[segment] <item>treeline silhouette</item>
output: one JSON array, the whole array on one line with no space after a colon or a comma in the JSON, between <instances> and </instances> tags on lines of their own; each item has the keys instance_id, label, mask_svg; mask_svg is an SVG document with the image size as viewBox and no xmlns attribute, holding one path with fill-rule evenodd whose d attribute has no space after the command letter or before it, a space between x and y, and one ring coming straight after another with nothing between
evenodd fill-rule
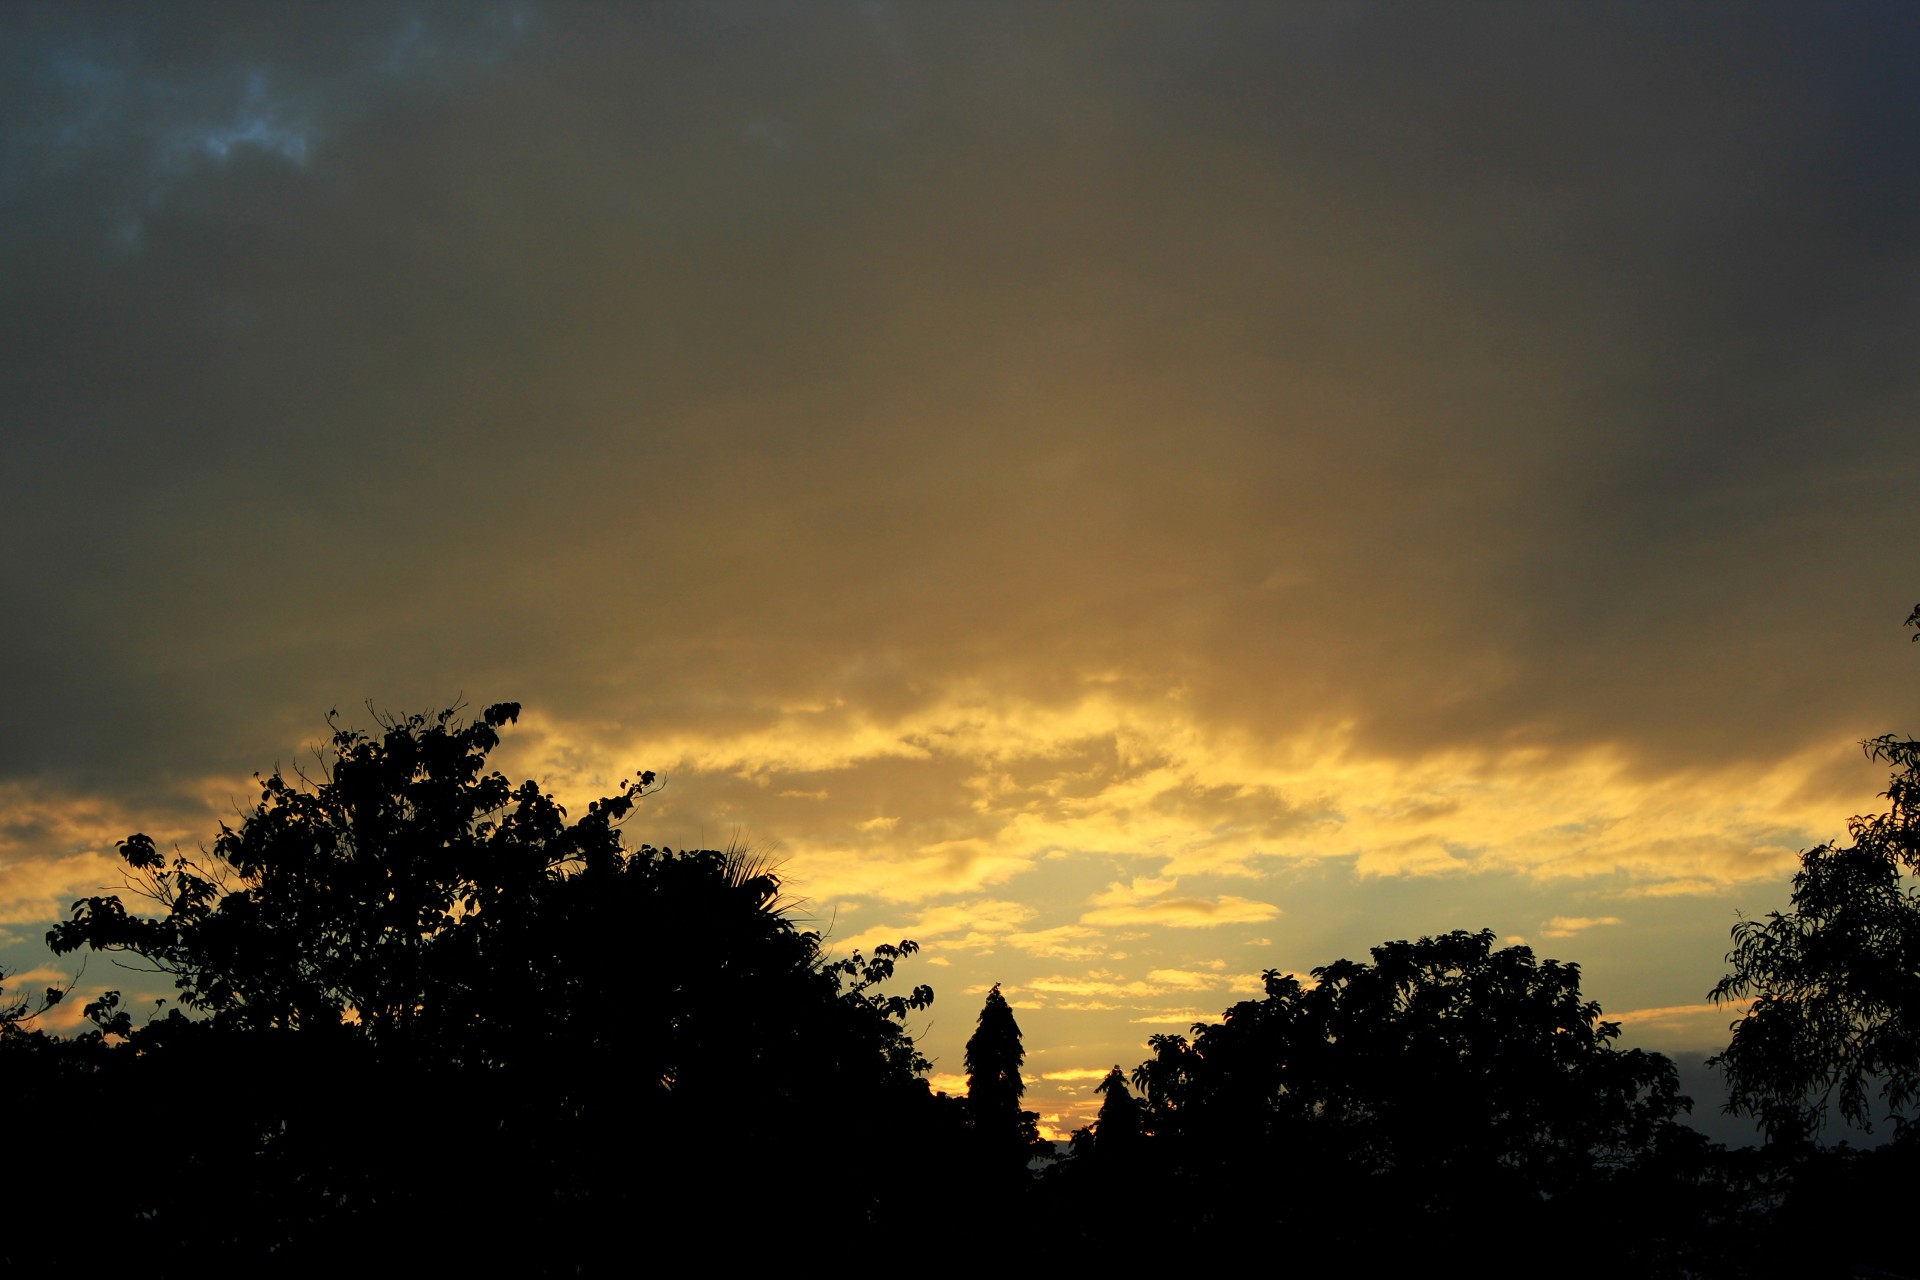
<instances>
[{"instance_id":1,"label":"treeline silhouette","mask_svg":"<svg viewBox=\"0 0 1920 1280\"><path fill-rule=\"evenodd\" d=\"M1873 1083L1896 1116L1914 1096L1920 954L1915 872L1920 744L1884 739L1868 745L1898 768L1889 816L1855 821L1853 847L1808 851L1791 912L1741 927L1721 998L1759 997L1723 1058L1738 1103L1759 1117L1773 1139L1760 1149L1725 1151L1688 1126L1672 1062L1615 1044L1620 1030L1579 994L1579 970L1478 932L1387 943L1299 978L1269 970L1263 994L1182 1035L1152 1036L1145 1061L1103 1079L1098 1117L1058 1152L1022 1105L1024 1045L1012 1008L995 986L966 1047L967 1096L932 1093L906 1023L935 993L889 988L913 941L836 959L792 919L773 869L744 852L627 847L619 826L655 782L644 772L573 819L533 782L509 783L487 760L519 706L503 702L468 723L455 710L382 722L374 735L336 725L318 778L261 778L259 803L200 855L165 855L138 833L120 844L137 910L115 895L82 899L48 937L55 952L107 951L167 977L175 993L142 1022L111 992L84 1008L88 1031L60 1038L33 1026L63 992L0 1004L0 1084L9 1100L13 1188L57 1187L64 1211L25 1213L0 1238L0 1265L51 1265L95 1255L153 1273L475 1265L558 1275L793 1260L943 1268L942 1251L1120 1266L1233 1258L1315 1272L1464 1266L1674 1276L1914 1274L1900 1216L1920 1168L1912 1129L1873 1152L1817 1146L1811 1118L1837 1087L1843 1111L1864 1119Z\"/></svg>"}]
</instances>

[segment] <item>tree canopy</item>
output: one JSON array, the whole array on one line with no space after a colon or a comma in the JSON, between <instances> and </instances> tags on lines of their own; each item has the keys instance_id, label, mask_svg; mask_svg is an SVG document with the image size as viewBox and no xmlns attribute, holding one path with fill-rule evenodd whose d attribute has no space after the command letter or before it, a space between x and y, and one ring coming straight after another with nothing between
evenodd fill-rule
<instances>
[{"instance_id":1,"label":"tree canopy","mask_svg":"<svg viewBox=\"0 0 1920 1280\"><path fill-rule=\"evenodd\" d=\"M1564 1160L1633 1150L1679 1106L1672 1065L1661 1055L1614 1049L1619 1026L1601 1020L1599 1004L1580 999L1578 965L1536 960L1524 945L1495 949L1492 930L1380 944L1371 949L1372 964L1343 960L1312 970L1313 984L1270 970L1263 975L1266 998L1235 1005L1219 1024L1197 1024L1192 1037L1155 1036L1153 1056L1134 1073L1160 1129L1188 1129L1224 1121L1249 1136L1278 1135L1309 1121L1345 1157L1383 1171L1416 1168L1438 1176L1451 1167L1496 1163L1545 1171Z\"/></svg>"},{"instance_id":2,"label":"tree canopy","mask_svg":"<svg viewBox=\"0 0 1920 1280\"><path fill-rule=\"evenodd\" d=\"M1313 970L1311 984L1273 970L1264 975L1265 997L1230 1007L1220 1023L1195 1025L1191 1036L1157 1035L1133 1079L1144 1095L1150 1139L1179 1176L1170 1185L1259 1217L1297 1212L1329 1232L1344 1224L1363 1242L1383 1201L1435 1231L1505 1220L1507 1237L1518 1240L1529 1214L1638 1159L1659 1142L1681 1106L1675 1069L1664 1056L1613 1046L1620 1030L1580 995L1578 966L1537 960L1523 945L1495 949L1493 932L1458 932L1373 947L1371 963L1342 960Z\"/></svg>"},{"instance_id":3,"label":"tree canopy","mask_svg":"<svg viewBox=\"0 0 1920 1280\"><path fill-rule=\"evenodd\" d=\"M1039 1137L1037 1114L1019 1106L1026 1088L1020 1071L1025 1059L1021 1032L1010 1006L996 983L985 997L975 1031L965 1046L964 1065L968 1075L968 1110L971 1126L993 1162L1016 1168L1023 1167L1031 1155L1051 1153L1052 1148Z\"/></svg>"},{"instance_id":4,"label":"tree canopy","mask_svg":"<svg viewBox=\"0 0 1920 1280\"><path fill-rule=\"evenodd\" d=\"M712 1187L737 1161L775 1152L797 1130L828 1139L815 1179L785 1191L782 1207L865 1216L886 1184L852 1198L833 1180L883 1156L886 1136L927 1092L905 1018L933 1000L926 985L899 996L879 992L913 942L831 960L817 935L794 926L773 869L743 853L624 846L620 825L655 780L642 772L574 820L533 781L512 784L486 761L520 707L501 702L468 723L455 710L385 721L377 736L336 726L317 782L276 772L260 781L260 802L200 855L163 856L145 834L121 842L133 890L148 900L131 911L118 895L86 898L48 936L54 950L104 949L171 976L184 1010L139 1028L105 1002L155 1092L217 1062L233 1110L253 1112L201 1164L237 1159L242 1148L288 1156L289 1183L273 1213L319 1224L351 1211L399 1222L437 1196L491 1196L544 1179L527 1203L563 1207L543 1226L572 1232L617 1213L654 1212ZM610 1183L584 1153L618 1143L640 1156ZM190 1212L173 1201L146 1217ZM443 1180L399 1175L424 1165Z\"/></svg>"},{"instance_id":5,"label":"tree canopy","mask_svg":"<svg viewBox=\"0 0 1920 1280\"><path fill-rule=\"evenodd\" d=\"M1011 1009L996 982L984 1000L975 1031L966 1044L964 1064L968 1077L968 1099L978 1124L990 1124L1003 1119L1008 1127L1013 1126L1025 1088L1021 1073L1024 1057L1021 1033Z\"/></svg>"},{"instance_id":6,"label":"tree canopy","mask_svg":"<svg viewBox=\"0 0 1920 1280\"><path fill-rule=\"evenodd\" d=\"M1728 1108L1750 1112L1774 1138L1804 1138L1818 1131L1830 1103L1851 1123L1871 1128L1876 1085L1885 1116L1901 1126L1920 1093L1920 884L1920 741L1884 735L1861 744L1870 758L1893 766L1886 812L1849 820L1850 844L1828 843L1806 850L1792 882L1791 909L1735 925L1729 972L1709 994L1718 1003L1753 997L1726 1050L1715 1059L1730 1084ZM1920 605L1906 623L1920 629Z\"/></svg>"},{"instance_id":7,"label":"tree canopy","mask_svg":"<svg viewBox=\"0 0 1920 1280\"><path fill-rule=\"evenodd\" d=\"M1106 1154L1130 1151L1140 1140L1142 1117L1139 1101L1129 1092L1125 1074L1117 1063L1094 1090L1103 1099L1092 1126L1075 1134L1076 1143L1081 1142L1081 1135L1085 1134L1085 1144Z\"/></svg>"}]
</instances>

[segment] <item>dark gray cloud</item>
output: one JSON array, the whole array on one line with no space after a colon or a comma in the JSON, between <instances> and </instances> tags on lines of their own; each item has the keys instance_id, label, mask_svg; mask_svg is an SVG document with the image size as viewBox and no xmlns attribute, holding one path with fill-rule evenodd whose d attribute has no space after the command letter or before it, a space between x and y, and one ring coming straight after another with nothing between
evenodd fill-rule
<instances>
[{"instance_id":1,"label":"dark gray cloud","mask_svg":"<svg viewBox=\"0 0 1920 1280\"><path fill-rule=\"evenodd\" d=\"M972 678L1038 701L1071 701L1089 669L1184 688L1209 718L1260 734L1349 719L1372 751L1612 741L1650 768L1784 750L1914 709L1894 629L1914 590L1909 519L1915 110L1905 97L1912 19L1900 10L1435 10L1187 6L817 7L14 9L3 191L6 590L18 618L0 655L24 680L0 770L108 782L247 765L329 705L515 695L560 714L748 729L791 700L844 698L884 719Z\"/></svg>"}]
</instances>

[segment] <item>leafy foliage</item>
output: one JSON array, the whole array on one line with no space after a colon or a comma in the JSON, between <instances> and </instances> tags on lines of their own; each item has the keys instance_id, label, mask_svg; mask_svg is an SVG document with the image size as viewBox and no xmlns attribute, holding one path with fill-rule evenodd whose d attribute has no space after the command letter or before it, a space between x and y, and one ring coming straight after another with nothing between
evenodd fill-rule
<instances>
[{"instance_id":1,"label":"leafy foliage","mask_svg":"<svg viewBox=\"0 0 1920 1280\"><path fill-rule=\"evenodd\" d=\"M604 1037L633 1022L611 1017L622 970L640 964L651 1080L675 1082L710 1029L686 1017L688 1003L745 1020L775 974L829 994L848 1017L894 1026L933 997L924 985L905 997L869 994L915 946L908 943L828 963L816 935L795 930L781 910L778 876L746 854L624 848L618 826L655 780L642 772L575 822L531 780L514 786L485 762L520 707L502 702L467 724L452 710L387 723L380 737L334 727L331 765L317 787L289 781L278 772L262 781L260 803L237 827L223 826L205 863L180 854L168 862L145 834L130 835L119 850L157 915L131 914L117 895L83 899L47 939L57 953L87 947L130 954L173 976L183 1005L228 1028L346 1033L381 1047L433 1052L446 1062L495 1068L525 1049L537 1023ZM911 1073L924 1065L902 1037L879 1035L874 1046L893 1069Z\"/></svg>"},{"instance_id":2,"label":"leafy foliage","mask_svg":"<svg viewBox=\"0 0 1920 1280\"><path fill-rule=\"evenodd\" d=\"M144 833L119 844L138 893L160 909L159 915L129 913L118 896L85 898L47 938L56 953L84 947L131 954L174 977L184 1005L229 1025L262 1029L336 1028L349 1023L377 1043L415 1032L449 953L474 951L479 934L506 931L547 888L579 872L605 876L623 861L615 825L654 779L644 773L569 827L560 808L531 781L516 788L484 765L502 726L518 718L518 704L490 706L478 723L460 724L454 709L386 724L380 738L332 725L332 763L318 787L275 773L261 782L260 803L238 828L224 825L205 863L180 854L168 862Z\"/></svg>"},{"instance_id":3,"label":"leafy foliage","mask_svg":"<svg viewBox=\"0 0 1920 1280\"><path fill-rule=\"evenodd\" d=\"M1156 1132L1192 1132L1225 1124L1253 1138L1301 1140L1311 1130L1313 1145L1369 1170L1443 1179L1451 1171L1502 1167L1550 1181L1557 1171L1624 1155L1644 1145L1679 1104L1672 1065L1659 1055L1613 1049L1619 1026L1601 1021L1598 1004L1580 999L1578 966L1535 959L1525 946L1494 950L1492 932L1456 932L1415 942L1391 942L1372 948L1372 964L1343 960L1313 970L1314 986L1272 970L1263 975L1266 998L1233 1006L1220 1024L1195 1026L1194 1038L1155 1036L1153 1057L1134 1074L1147 1099Z\"/></svg>"},{"instance_id":4,"label":"leafy foliage","mask_svg":"<svg viewBox=\"0 0 1920 1280\"><path fill-rule=\"evenodd\" d=\"M641 1213L659 1216L705 1193L738 1162L773 1161L794 1132L834 1135L815 1180L784 1195L781 1212L826 1209L863 1217L891 1193L883 1183L849 1199L838 1180L882 1156L885 1132L928 1095L905 1019L934 998L924 984L905 995L880 993L914 942L829 960L817 934L794 927L773 869L746 853L625 847L619 826L655 781L642 772L574 820L532 781L513 785L486 761L520 707L502 702L468 724L453 710L385 722L377 736L335 726L321 780L263 778L258 805L200 856L163 857L144 834L119 846L145 910L131 912L117 895L84 899L48 936L55 951L109 950L172 977L186 1011L136 1029L111 993L90 1010L99 1026L130 1037L149 1106L185 1090L200 1072L222 1078L235 1124L175 1159L208 1175L251 1160L259 1248L310 1233L334 1236L341 1213L398 1223L458 1197L527 1219L527 1230L580 1234ZM136 1214L182 1239L208 1226L163 1186ZM613 1143L645 1156L610 1182L588 1154ZM218 1249L239 1254L251 1246L222 1235Z\"/></svg>"},{"instance_id":5,"label":"leafy foliage","mask_svg":"<svg viewBox=\"0 0 1920 1280\"><path fill-rule=\"evenodd\" d=\"M1900 1126L1920 1093L1920 885L1920 741L1887 735L1862 743L1869 757L1893 766L1887 812L1849 820L1850 845L1824 844L1805 851L1792 883L1791 910L1735 925L1728 973L1709 995L1718 1002L1754 997L1725 1051L1714 1059L1730 1082L1729 1108L1750 1112L1775 1139L1804 1138L1817 1131L1831 1102L1849 1122L1870 1128L1874 1083L1888 1114ZM1920 605L1906 623L1920 628Z\"/></svg>"},{"instance_id":6,"label":"leafy foliage","mask_svg":"<svg viewBox=\"0 0 1920 1280\"><path fill-rule=\"evenodd\" d=\"M966 1044L964 1063L968 1076L968 1097L976 1117L986 1124L986 1117L1016 1114L1025 1086L1020 1072L1025 1058L1021 1033L1010 1006L996 983L987 995L978 1018L976 1031Z\"/></svg>"},{"instance_id":7,"label":"leafy foliage","mask_svg":"<svg viewBox=\"0 0 1920 1280\"><path fill-rule=\"evenodd\" d=\"M1371 964L1344 960L1312 970L1313 984L1270 970L1264 976L1265 998L1231 1007L1220 1022L1150 1039L1152 1055L1132 1077L1145 1098L1154 1161L1172 1173L1161 1194L1186 1200L1185 1217L1204 1225L1211 1214L1292 1218L1366 1249L1387 1248L1369 1222L1380 1215L1469 1238L1496 1230L1515 1246L1579 1200L1577 1193L1640 1159L1669 1135L1680 1098L1674 1066L1660 1055L1614 1048L1620 1030L1579 994L1577 965L1537 961L1526 947L1495 949L1493 932L1459 932L1373 947Z\"/></svg>"}]
</instances>

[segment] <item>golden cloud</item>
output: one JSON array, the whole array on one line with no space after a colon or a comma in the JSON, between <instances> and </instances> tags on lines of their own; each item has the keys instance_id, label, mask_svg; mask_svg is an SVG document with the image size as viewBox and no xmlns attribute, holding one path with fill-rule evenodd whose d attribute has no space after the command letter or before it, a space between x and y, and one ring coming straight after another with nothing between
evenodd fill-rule
<instances>
[{"instance_id":1,"label":"golden cloud","mask_svg":"<svg viewBox=\"0 0 1920 1280\"><path fill-rule=\"evenodd\" d=\"M1606 1013L1605 1020L1623 1023L1666 1022L1703 1016L1731 1014L1735 1018L1741 1017L1751 1004L1752 1000L1736 1000L1723 1004L1716 1004L1710 1001Z\"/></svg>"},{"instance_id":2,"label":"golden cloud","mask_svg":"<svg viewBox=\"0 0 1920 1280\"><path fill-rule=\"evenodd\" d=\"M44 965L33 968L7 974L6 981L8 986L23 988L36 985L50 985L62 987L73 978L73 974L54 967Z\"/></svg>"},{"instance_id":3,"label":"golden cloud","mask_svg":"<svg viewBox=\"0 0 1920 1280\"><path fill-rule=\"evenodd\" d=\"M1694 1048L1700 1045L1725 1044L1731 1024L1743 1018L1752 1004L1752 1000L1732 1000L1721 1006L1708 1001L1602 1013L1602 1020L1620 1024L1631 1041L1647 1047Z\"/></svg>"},{"instance_id":4,"label":"golden cloud","mask_svg":"<svg viewBox=\"0 0 1920 1280\"><path fill-rule=\"evenodd\" d=\"M943 1092L953 1095L963 1095L967 1092L968 1082L965 1074L946 1072L929 1073L926 1078L930 1087L936 1092Z\"/></svg>"},{"instance_id":5,"label":"golden cloud","mask_svg":"<svg viewBox=\"0 0 1920 1280\"><path fill-rule=\"evenodd\" d=\"M1155 969L1148 972L1148 980L1168 990L1206 990L1218 988L1224 984L1218 972L1201 972L1179 969Z\"/></svg>"},{"instance_id":6,"label":"golden cloud","mask_svg":"<svg viewBox=\"0 0 1920 1280\"><path fill-rule=\"evenodd\" d=\"M1128 977L1109 969L1094 969L1080 975L1052 975L1033 978L1022 984L1022 990L1048 997L1084 997L1104 1002L1150 999L1170 993L1223 989L1231 984L1219 973L1170 968L1151 969L1144 977ZM1055 1007L1083 1007L1061 1004Z\"/></svg>"},{"instance_id":7,"label":"golden cloud","mask_svg":"<svg viewBox=\"0 0 1920 1280\"><path fill-rule=\"evenodd\" d=\"M1176 895L1177 880L1138 878L1127 884L1115 883L1092 899L1094 909L1081 916L1084 923L1117 925L1148 924L1181 927L1210 927L1228 924L1253 923L1269 920L1281 913L1276 906L1229 895L1212 898Z\"/></svg>"},{"instance_id":8,"label":"golden cloud","mask_svg":"<svg viewBox=\"0 0 1920 1280\"><path fill-rule=\"evenodd\" d=\"M1728 885L1704 878L1692 878L1662 881L1636 886L1626 891L1626 897L1649 898L1685 896L1703 896L1724 892Z\"/></svg>"},{"instance_id":9,"label":"golden cloud","mask_svg":"<svg viewBox=\"0 0 1920 1280\"><path fill-rule=\"evenodd\" d=\"M1078 697L1051 706L956 683L941 693L930 690L890 717L768 708L764 725L702 735L683 729L654 744L541 720L531 763L566 761L576 782L612 775L581 766L584 759L665 759L682 797L728 779L806 778L778 789L816 798L807 812L783 811L774 834L790 853L792 873L818 898L862 892L905 903L1007 883L1049 858L1079 854L1140 854L1160 860L1165 878L1198 873L1256 876L1287 860L1346 858L1362 876L1395 876L1500 871L1554 879L1621 874L1646 880L1648 895L1687 893L1780 876L1814 835L1837 827L1827 776L1846 742L1805 750L1756 771L1700 768L1649 778L1604 745L1575 752L1456 750L1411 757L1369 756L1339 724L1262 742L1202 721L1200 709L1168 692L1088 676ZM1082 923L1253 920L1264 907L1241 899L1172 901L1094 905L1105 914ZM913 795L920 812L906 814L869 789L869 776L892 796Z\"/></svg>"},{"instance_id":10,"label":"golden cloud","mask_svg":"<svg viewBox=\"0 0 1920 1280\"><path fill-rule=\"evenodd\" d=\"M73 902L82 897L124 892L125 883L121 875L125 868L117 857L103 853L78 853L65 856L11 861L0 865L0 923L19 924L49 923L66 917Z\"/></svg>"},{"instance_id":11,"label":"golden cloud","mask_svg":"<svg viewBox=\"0 0 1920 1280\"><path fill-rule=\"evenodd\" d=\"M74 795L31 784L0 784L0 812L7 816L0 828L0 924L36 924L65 918L73 901L79 897L120 892L125 887L124 866L116 853L116 842L139 827L118 803L105 798ZM164 848L181 834L167 826L147 826Z\"/></svg>"},{"instance_id":12,"label":"golden cloud","mask_svg":"<svg viewBox=\"0 0 1920 1280\"><path fill-rule=\"evenodd\" d=\"M1095 1081L1103 1080L1110 1071L1106 1068L1071 1068L1044 1072L1038 1078L1048 1081L1061 1082Z\"/></svg>"},{"instance_id":13,"label":"golden cloud","mask_svg":"<svg viewBox=\"0 0 1920 1280\"><path fill-rule=\"evenodd\" d=\"M1099 997L1122 1000L1148 998L1161 994L1164 988L1158 984L1142 979L1122 980L1107 971L1096 970L1085 976L1054 975L1035 978L1021 984L1021 991L1049 996L1057 995Z\"/></svg>"},{"instance_id":14,"label":"golden cloud","mask_svg":"<svg viewBox=\"0 0 1920 1280\"><path fill-rule=\"evenodd\" d=\"M948 947L984 948L1017 931L1020 925L1033 918L1036 909L1025 904L1008 900L982 899L954 903L923 909L902 922L873 926L848 939L834 941L838 947L847 950L870 950L874 945L896 943L906 937L926 945L935 940Z\"/></svg>"},{"instance_id":15,"label":"golden cloud","mask_svg":"<svg viewBox=\"0 0 1920 1280\"><path fill-rule=\"evenodd\" d=\"M1177 880L1169 878L1135 877L1130 882L1110 884L1107 889L1096 895L1090 900L1092 905L1099 907L1131 905L1140 901L1159 897L1177 889Z\"/></svg>"},{"instance_id":16,"label":"golden cloud","mask_svg":"<svg viewBox=\"0 0 1920 1280\"><path fill-rule=\"evenodd\" d=\"M1555 916L1548 921L1542 930L1542 937L1556 939L1569 938L1589 929L1602 926L1620 925L1623 921L1618 917L1611 916L1597 917L1583 917Z\"/></svg>"},{"instance_id":17,"label":"golden cloud","mask_svg":"<svg viewBox=\"0 0 1920 1280\"><path fill-rule=\"evenodd\" d=\"M1190 1009L1165 1010L1129 1019L1129 1023L1144 1025L1175 1025L1184 1029L1199 1024L1216 1022L1219 1017L1219 1011L1203 1011Z\"/></svg>"},{"instance_id":18,"label":"golden cloud","mask_svg":"<svg viewBox=\"0 0 1920 1280\"><path fill-rule=\"evenodd\" d=\"M1039 1116L1036 1128L1041 1138L1051 1142L1062 1142L1070 1140L1073 1128L1078 1127L1074 1122L1075 1117L1065 1110L1061 1112L1043 1113Z\"/></svg>"},{"instance_id":19,"label":"golden cloud","mask_svg":"<svg viewBox=\"0 0 1920 1280\"><path fill-rule=\"evenodd\" d=\"M1035 859L978 836L932 842L910 847L907 852L875 855L871 850L854 851L801 839L782 841L795 877L813 898L868 894L892 902L917 902L945 894L972 892L1002 884L1033 868Z\"/></svg>"},{"instance_id":20,"label":"golden cloud","mask_svg":"<svg viewBox=\"0 0 1920 1280\"><path fill-rule=\"evenodd\" d=\"M1118 959L1123 957L1109 952L1102 946L1089 940L1103 937L1100 931L1080 925L1063 925L1037 931L1009 933L1002 940L1004 944L1038 958L1070 960L1103 957Z\"/></svg>"}]
</instances>

